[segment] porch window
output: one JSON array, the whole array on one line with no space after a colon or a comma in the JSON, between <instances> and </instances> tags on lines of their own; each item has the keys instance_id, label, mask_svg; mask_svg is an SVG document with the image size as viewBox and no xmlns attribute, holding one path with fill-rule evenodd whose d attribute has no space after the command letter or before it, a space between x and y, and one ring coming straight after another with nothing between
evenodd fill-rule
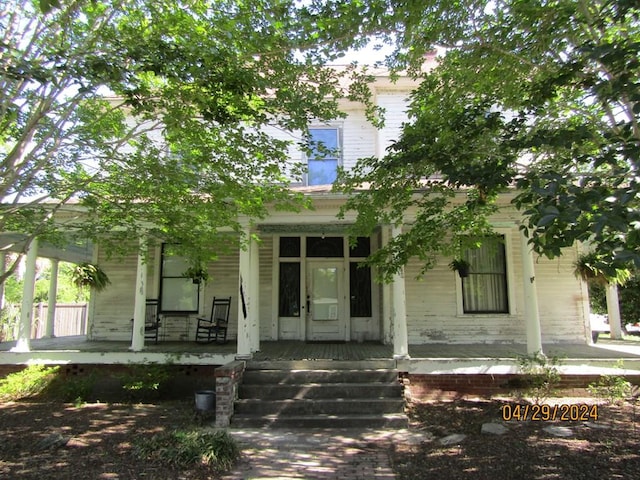
<instances>
[{"instance_id":1,"label":"porch window","mask_svg":"<svg viewBox=\"0 0 640 480\"><path fill-rule=\"evenodd\" d=\"M350 301L350 317L372 317L372 311L371 267L361 264L371 253L371 242L369 237L358 237L350 244L349 251L350 261L349 265Z\"/></svg>"},{"instance_id":2,"label":"porch window","mask_svg":"<svg viewBox=\"0 0 640 480\"><path fill-rule=\"evenodd\" d=\"M300 266L300 262L280 262L279 281L279 317L300 317L300 274L301 270Z\"/></svg>"},{"instance_id":3,"label":"porch window","mask_svg":"<svg viewBox=\"0 0 640 480\"><path fill-rule=\"evenodd\" d=\"M471 264L469 276L462 279L463 308L465 313L509 313L506 262L504 236L485 237L480 248L466 250L466 259Z\"/></svg>"},{"instance_id":4,"label":"porch window","mask_svg":"<svg viewBox=\"0 0 640 480\"><path fill-rule=\"evenodd\" d=\"M371 270L369 266L363 266L356 262L350 262L350 317L372 317L371 280Z\"/></svg>"},{"instance_id":5,"label":"porch window","mask_svg":"<svg viewBox=\"0 0 640 480\"><path fill-rule=\"evenodd\" d=\"M310 145L311 151L308 157L308 172L307 185L329 185L334 183L337 177L337 168L339 164L340 146L339 136L340 131L336 128L313 128L309 130L311 144Z\"/></svg>"},{"instance_id":6,"label":"porch window","mask_svg":"<svg viewBox=\"0 0 640 480\"><path fill-rule=\"evenodd\" d=\"M162 249L161 275L160 296L160 312L188 313L197 313L199 310L199 285L193 283L192 279L185 277L184 273L189 266L189 261L184 257L175 252L175 246L171 245L163 244Z\"/></svg>"}]
</instances>

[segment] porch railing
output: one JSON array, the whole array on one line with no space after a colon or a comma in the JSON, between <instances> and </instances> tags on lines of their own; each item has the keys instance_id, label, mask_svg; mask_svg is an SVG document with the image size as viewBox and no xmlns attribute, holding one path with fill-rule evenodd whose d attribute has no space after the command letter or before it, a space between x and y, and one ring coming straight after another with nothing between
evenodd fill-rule
<instances>
[{"instance_id":1,"label":"porch railing","mask_svg":"<svg viewBox=\"0 0 640 480\"><path fill-rule=\"evenodd\" d=\"M87 304L57 304L56 308L54 324L54 336L59 337L66 336L85 335L87 330L88 307ZM20 305L6 303L0 312L0 342L16 340L20 318ZM31 337L33 339L41 338L46 335L45 326L48 313L48 304L44 303L38 303L33 306Z\"/></svg>"}]
</instances>

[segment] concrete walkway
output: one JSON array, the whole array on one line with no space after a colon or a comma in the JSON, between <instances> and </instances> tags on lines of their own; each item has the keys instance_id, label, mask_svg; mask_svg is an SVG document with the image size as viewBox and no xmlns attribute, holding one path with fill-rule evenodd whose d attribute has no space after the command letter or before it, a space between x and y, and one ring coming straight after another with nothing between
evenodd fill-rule
<instances>
[{"instance_id":1,"label":"concrete walkway","mask_svg":"<svg viewBox=\"0 0 640 480\"><path fill-rule=\"evenodd\" d=\"M419 443L424 439L422 433L405 430L312 429L297 430L287 429L260 429L252 430L230 429L229 433L238 441L242 451L241 460L234 470L221 480L252 480L275 479L323 480L334 479L363 480L392 480L396 478L390 466L389 447L392 443Z\"/></svg>"}]
</instances>

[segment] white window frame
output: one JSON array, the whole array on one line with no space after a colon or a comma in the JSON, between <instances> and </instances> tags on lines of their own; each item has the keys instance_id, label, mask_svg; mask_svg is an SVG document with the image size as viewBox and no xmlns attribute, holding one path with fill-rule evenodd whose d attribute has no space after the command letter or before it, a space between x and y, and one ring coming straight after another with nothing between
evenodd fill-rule
<instances>
[{"instance_id":1,"label":"white window frame","mask_svg":"<svg viewBox=\"0 0 640 480\"><path fill-rule=\"evenodd\" d=\"M513 316L517 315L516 301L514 285L514 277L513 268L514 264L513 249L513 229L499 228L495 228L494 231L497 235L501 235L504 239L507 289L508 312L500 313L466 313L464 310L462 284L462 280L458 274L455 274L456 290L457 316L466 318L473 317L496 317Z\"/></svg>"}]
</instances>

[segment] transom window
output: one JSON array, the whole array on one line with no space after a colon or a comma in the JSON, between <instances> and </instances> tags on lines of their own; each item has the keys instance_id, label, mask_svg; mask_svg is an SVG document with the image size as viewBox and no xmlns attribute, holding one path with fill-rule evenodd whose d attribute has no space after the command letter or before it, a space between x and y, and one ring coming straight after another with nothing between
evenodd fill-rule
<instances>
[{"instance_id":1,"label":"transom window","mask_svg":"<svg viewBox=\"0 0 640 480\"><path fill-rule=\"evenodd\" d=\"M466 260L470 263L470 271L467 277L462 278L463 307L464 313L509 313L505 245L503 236L484 237L481 247L467 250L465 256Z\"/></svg>"},{"instance_id":2,"label":"transom window","mask_svg":"<svg viewBox=\"0 0 640 480\"><path fill-rule=\"evenodd\" d=\"M339 164L340 154L340 132L338 128L313 128L309 130L311 145L310 143L311 152L308 157L308 174L307 185L326 185L333 184L337 177L337 168Z\"/></svg>"}]
</instances>

